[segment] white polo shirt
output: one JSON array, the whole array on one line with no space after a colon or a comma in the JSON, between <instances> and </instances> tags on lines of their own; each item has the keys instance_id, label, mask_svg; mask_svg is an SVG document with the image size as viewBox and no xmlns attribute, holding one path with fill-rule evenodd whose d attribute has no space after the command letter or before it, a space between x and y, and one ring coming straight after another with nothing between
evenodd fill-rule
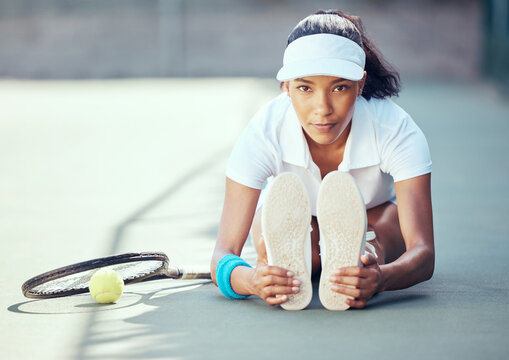
<instances>
[{"instance_id":1,"label":"white polo shirt","mask_svg":"<svg viewBox=\"0 0 509 360\"><path fill-rule=\"evenodd\" d=\"M394 182L430 173L432 164L428 144L422 132L406 112L390 100L372 99L368 101L362 97L357 98L351 129L345 148L343 159L337 170L350 173L356 180L368 209L389 201L395 202ZM226 176L236 182L255 189L262 189L266 181L282 172L291 172L299 176L308 190L312 206L312 214L316 216L316 201L321 180L320 170L313 161L299 120L288 95L282 93L256 114L238 139L231 154L227 165ZM264 191L258 204L263 203Z\"/></svg>"}]
</instances>

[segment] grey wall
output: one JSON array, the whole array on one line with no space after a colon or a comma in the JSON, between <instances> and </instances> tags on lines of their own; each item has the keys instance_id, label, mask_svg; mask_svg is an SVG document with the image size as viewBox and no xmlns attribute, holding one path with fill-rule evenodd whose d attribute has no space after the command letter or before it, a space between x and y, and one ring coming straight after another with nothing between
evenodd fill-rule
<instances>
[{"instance_id":1,"label":"grey wall","mask_svg":"<svg viewBox=\"0 0 509 360\"><path fill-rule=\"evenodd\" d=\"M299 20L319 8L336 8L361 16L366 27L389 60L393 62L406 78L434 78L471 79L479 77L482 22L480 1L387 0L329 1L277 0L14 0L0 0L0 77L31 78L100 78L123 77L208 76L274 76L280 65L287 35Z\"/></svg>"}]
</instances>

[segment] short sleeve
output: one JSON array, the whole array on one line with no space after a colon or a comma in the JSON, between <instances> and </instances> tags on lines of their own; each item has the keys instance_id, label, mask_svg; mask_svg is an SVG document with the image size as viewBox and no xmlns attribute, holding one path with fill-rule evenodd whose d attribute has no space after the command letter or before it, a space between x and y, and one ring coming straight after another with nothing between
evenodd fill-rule
<instances>
[{"instance_id":1,"label":"short sleeve","mask_svg":"<svg viewBox=\"0 0 509 360\"><path fill-rule=\"evenodd\" d=\"M401 110L395 120L386 122L382 127L379 141L381 160L381 167L382 171L391 175L395 182L406 180L411 178L430 173L432 169L432 164L429 147L426 139L423 133L408 114Z\"/></svg>"},{"instance_id":2,"label":"short sleeve","mask_svg":"<svg viewBox=\"0 0 509 360\"><path fill-rule=\"evenodd\" d=\"M232 180L246 186L256 189L262 189L266 179L275 174L275 157L271 149L270 143L266 140L262 132L251 122L239 137L232 151L227 164L226 176Z\"/></svg>"}]
</instances>

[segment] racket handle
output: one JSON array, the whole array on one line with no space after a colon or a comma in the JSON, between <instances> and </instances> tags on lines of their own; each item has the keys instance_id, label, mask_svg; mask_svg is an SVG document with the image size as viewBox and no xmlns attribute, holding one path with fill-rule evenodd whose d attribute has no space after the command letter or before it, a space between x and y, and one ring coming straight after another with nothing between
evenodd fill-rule
<instances>
[{"instance_id":1,"label":"racket handle","mask_svg":"<svg viewBox=\"0 0 509 360\"><path fill-rule=\"evenodd\" d=\"M207 268L175 268L171 269L170 267L169 272L173 278L184 280L203 279L211 279L211 275L209 269Z\"/></svg>"}]
</instances>

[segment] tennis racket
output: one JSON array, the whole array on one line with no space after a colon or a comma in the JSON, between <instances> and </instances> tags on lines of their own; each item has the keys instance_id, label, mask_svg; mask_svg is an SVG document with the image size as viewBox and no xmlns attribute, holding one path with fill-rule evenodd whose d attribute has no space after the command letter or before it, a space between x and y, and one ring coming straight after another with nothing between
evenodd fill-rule
<instances>
[{"instance_id":1,"label":"tennis racket","mask_svg":"<svg viewBox=\"0 0 509 360\"><path fill-rule=\"evenodd\" d=\"M52 298L68 296L88 292L90 279L97 269L106 267L117 271L123 279L125 284L130 284L145 281L161 279L179 279L183 280L200 279L211 279L210 271L193 271L175 267L169 267L169 258L162 252L143 252L141 253L129 253L94 259L59 268L36 276L26 281L22 286L23 295L30 298Z\"/></svg>"}]
</instances>

